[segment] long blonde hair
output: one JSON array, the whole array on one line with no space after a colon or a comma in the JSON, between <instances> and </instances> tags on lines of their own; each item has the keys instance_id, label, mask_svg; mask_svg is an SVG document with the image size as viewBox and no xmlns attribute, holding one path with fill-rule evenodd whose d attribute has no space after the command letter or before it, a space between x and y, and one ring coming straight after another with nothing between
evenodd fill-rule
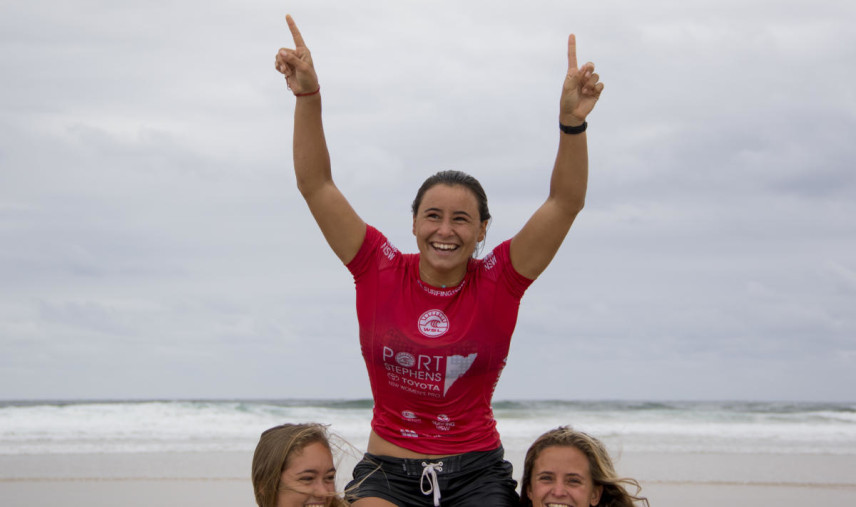
<instances>
[{"instance_id":1,"label":"long blonde hair","mask_svg":"<svg viewBox=\"0 0 856 507\"><path fill-rule=\"evenodd\" d=\"M641 488L637 480L626 478L622 478L617 475L610 457L604 445L597 439L583 432L575 431L566 425L542 434L530 447L525 456L521 490L521 506L532 507L532 501L527 494L531 484L535 461L544 450L550 447L572 447L577 449L585 455L589 464L590 472L595 486L599 486L603 489L598 506L607 507L634 507L636 501L649 505L648 500L644 497L639 496ZM636 490L634 495L628 492L624 486L634 486Z\"/></svg>"},{"instance_id":2,"label":"long blonde hair","mask_svg":"<svg viewBox=\"0 0 856 507\"><path fill-rule=\"evenodd\" d=\"M252 464L252 480L256 502L259 507L276 507L277 498L282 474L287 467L290 459L294 453L302 451L308 444L321 443L329 450L331 448L328 434L325 426L314 423L304 424L285 424L268 429L262 433L254 453ZM347 503L339 497L335 497L330 504L334 507L347 507Z\"/></svg>"}]
</instances>

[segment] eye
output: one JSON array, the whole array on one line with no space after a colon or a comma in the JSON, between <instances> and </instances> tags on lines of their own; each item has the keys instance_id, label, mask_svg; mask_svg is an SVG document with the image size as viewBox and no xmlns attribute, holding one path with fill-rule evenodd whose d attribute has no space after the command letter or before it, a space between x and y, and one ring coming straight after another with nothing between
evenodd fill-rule
<instances>
[{"instance_id":1,"label":"eye","mask_svg":"<svg viewBox=\"0 0 856 507\"><path fill-rule=\"evenodd\" d=\"M328 483L334 483L335 481L335 473L331 473L324 477L324 481Z\"/></svg>"}]
</instances>

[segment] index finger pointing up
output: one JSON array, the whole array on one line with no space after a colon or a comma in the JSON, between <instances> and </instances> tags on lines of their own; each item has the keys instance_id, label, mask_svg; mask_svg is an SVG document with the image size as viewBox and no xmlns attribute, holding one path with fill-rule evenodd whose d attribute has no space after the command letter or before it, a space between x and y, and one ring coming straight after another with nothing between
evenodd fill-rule
<instances>
[{"instance_id":1,"label":"index finger pointing up","mask_svg":"<svg viewBox=\"0 0 856 507\"><path fill-rule=\"evenodd\" d=\"M576 43L574 34L570 34L568 40L568 62L569 70L573 69L574 70L578 69L577 63L576 52Z\"/></svg>"},{"instance_id":2,"label":"index finger pointing up","mask_svg":"<svg viewBox=\"0 0 856 507\"><path fill-rule=\"evenodd\" d=\"M291 15L286 15L286 20L292 35L296 48L305 47L305 43L299 30Z\"/></svg>"}]
</instances>

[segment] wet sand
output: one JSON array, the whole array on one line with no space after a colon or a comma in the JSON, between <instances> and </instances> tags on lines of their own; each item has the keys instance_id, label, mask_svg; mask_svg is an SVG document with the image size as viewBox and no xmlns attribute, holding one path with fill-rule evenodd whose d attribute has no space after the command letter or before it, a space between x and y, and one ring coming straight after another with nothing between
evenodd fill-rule
<instances>
[{"instance_id":1,"label":"wet sand","mask_svg":"<svg viewBox=\"0 0 856 507\"><path fill-rule=\"evenodd\" d=\"M58 504L93 507L121 505L128 507L159 505L206 506L254 506L249 474L252 453L248 452L194 453L23 455L0 455L0 505L9 507ZM775 504L781 506L821 505L828 507L856 505L856 456L843 455L655 454L628 454L616 458L618 472L639 479L653 507L709 507L725 505L750 506ZM339 487L346 482L356 457L347 456L339 463ZM522 472L522 452L509 452L507 457L514 464L516 475Z\"/></svg>"}]
</instances>

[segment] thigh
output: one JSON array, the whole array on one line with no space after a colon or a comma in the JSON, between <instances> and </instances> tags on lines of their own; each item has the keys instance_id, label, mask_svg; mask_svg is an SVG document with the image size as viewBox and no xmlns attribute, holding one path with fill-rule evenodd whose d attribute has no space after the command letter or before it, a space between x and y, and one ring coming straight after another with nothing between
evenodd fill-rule
<instances>
[{"instance_id":1,"label":"thigh","mask_svg":"<svg viewBox=\"0 0 856 507\"><path fill-rule=\"evenodd\" d=\"M501 485L496 483L492 483L487 487L485 491L479 491L474 494L459 498L452 504L455 507L482 507L486 506L497 507L519 507L520 501L514 485Z\"/></svg>"},{"instance_id":2,"label":"thigh","mask_svg":"<svg viewBox=\"0 0 856 507\"><path fill-rule=\"evenodd\" d=\"M419 476L409 476L390 469L385 469L378 463L369 458L365 458L354 467L352 482L347 485L345 491L346 499L355 507L411 507L418 506L433 507L432 497L427 497L421 493L419 483Z\"/></svg>"},{"instance_id":3,"label":"thigh","mask_svg":"<svg viewBox=\"0 0 856 507\"><path fill-rule=\"evenodd\" d=\"M449 490L448 505L455 507L474 507L481 506L502 507L519 507L519 496L516 490L518 484L513 478L512 466L510 462L501 459L487 465L471 471L450 481Z\"/></svg>"},{"instance_id":4,"label":"thigh","mask_svg":"<svg viewBox=\"0 0 856 507\"><path fill-rule=\"evenodd\" d=\"M388 501L380 498L370 497L372 498L362 498L358 500L354 501L350 504L353 507L398 507L397 504Z\"/></svg>"}]
</instances>

